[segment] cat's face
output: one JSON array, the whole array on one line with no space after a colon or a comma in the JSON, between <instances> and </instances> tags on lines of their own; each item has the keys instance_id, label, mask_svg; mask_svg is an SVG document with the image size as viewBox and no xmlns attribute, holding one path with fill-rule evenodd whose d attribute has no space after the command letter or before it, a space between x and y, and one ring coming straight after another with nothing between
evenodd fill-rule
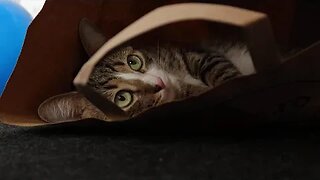
<instances>
[{"instance_id":1,"label":"cat's face","mask_svg":"<svg viewBox=\"0 0 320 180\"><path fill-rule=\"evenodd\" d=\"M159 49L155 48L141 49L135 49L131 47L126 47L115 51L100 61L93 71L90 78L89 84L106 97L110 101L114 102L118 106L132 116L150 108L172 101L183 96L181 88L184 86L183 82L178 80L177 73L171 74L170 70L174 71L174 67L163 66L161 62L166 60L160 58L166 58L166 56L159 56ZM163 49L161 53L165 53Z\"/></svg>"}]
</instances>

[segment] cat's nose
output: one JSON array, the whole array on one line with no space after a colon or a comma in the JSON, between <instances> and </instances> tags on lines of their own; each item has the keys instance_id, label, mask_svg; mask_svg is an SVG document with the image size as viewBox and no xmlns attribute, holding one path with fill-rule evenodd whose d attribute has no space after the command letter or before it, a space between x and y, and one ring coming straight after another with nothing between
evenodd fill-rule
<instances>
[{"instance_id":1,"label":"cat's nose","mask_svg":"<svg viewBox=\"0 0 320 180\"><path fill-rule=\"evenodd\" d=\"M161 90L166 88L166 86L161 78L157 78L155 84L155 91L157 92L161 91Z\"/></svg>"}]
</instances>

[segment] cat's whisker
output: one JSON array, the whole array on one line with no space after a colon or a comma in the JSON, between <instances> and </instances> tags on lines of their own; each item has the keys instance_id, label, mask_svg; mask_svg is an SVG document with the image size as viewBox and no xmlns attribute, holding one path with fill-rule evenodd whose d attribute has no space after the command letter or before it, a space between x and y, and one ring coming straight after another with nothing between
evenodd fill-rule
<instances>
[{"instance_id":1,"label":"cat's whisker","mask_svg":"<svg viewBox=\"0 0 320 180\"><path fill-rule=\"evenodd\" d=\"M162 98L162 97L160 94L159 97L154 101L153 106L157 106L160 105Z\"/></svg>"}]
</instances>

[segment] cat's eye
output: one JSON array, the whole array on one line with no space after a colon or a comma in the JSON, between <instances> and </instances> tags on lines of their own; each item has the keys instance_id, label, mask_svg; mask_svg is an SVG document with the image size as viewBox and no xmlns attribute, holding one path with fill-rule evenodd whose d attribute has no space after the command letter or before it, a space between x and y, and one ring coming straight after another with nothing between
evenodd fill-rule
<instances>
[{"instance_id":1,"label":"cat's eye","mask_svg":"<svg viewBox=\"0 0 320 180\"><path fill-rule=\"evenodd\" d=\"M136 55L129 55L127 58L127 62L129 66L132 70L137 71L141 70L141 69L143 65L143 63L140 57Z\"/></svg>"},{"instance_id":2,"label":"cat's eye","mask_svg":"<svg viewBox=\"0 0 320 180\"><path fill-rule=\"evenodd\" d=\"M133 101L133 94L131 92L125 91L119 91L116 95L114 100L115 104L121 108L124 108L130 106Z\"/></svg>"}]
</instances>

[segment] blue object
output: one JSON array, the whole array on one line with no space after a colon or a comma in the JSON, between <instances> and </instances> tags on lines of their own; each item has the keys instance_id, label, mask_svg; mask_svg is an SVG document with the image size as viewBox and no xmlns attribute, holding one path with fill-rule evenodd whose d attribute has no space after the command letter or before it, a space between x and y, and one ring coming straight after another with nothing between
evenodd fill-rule
<instances>
[{"instance_id":1,"label":"blue object","mask_svg":"<svg viewBox=\"0 0 320 180\"><path fill-rule=\"evenodd\" d=\"M31 16L24 8L17 4L9 0L0 0L0 96L2 94L6 84L16 64L18 58L21 52L27 29L30 24L32 20Z\"/></svg>"}]
</instances>

